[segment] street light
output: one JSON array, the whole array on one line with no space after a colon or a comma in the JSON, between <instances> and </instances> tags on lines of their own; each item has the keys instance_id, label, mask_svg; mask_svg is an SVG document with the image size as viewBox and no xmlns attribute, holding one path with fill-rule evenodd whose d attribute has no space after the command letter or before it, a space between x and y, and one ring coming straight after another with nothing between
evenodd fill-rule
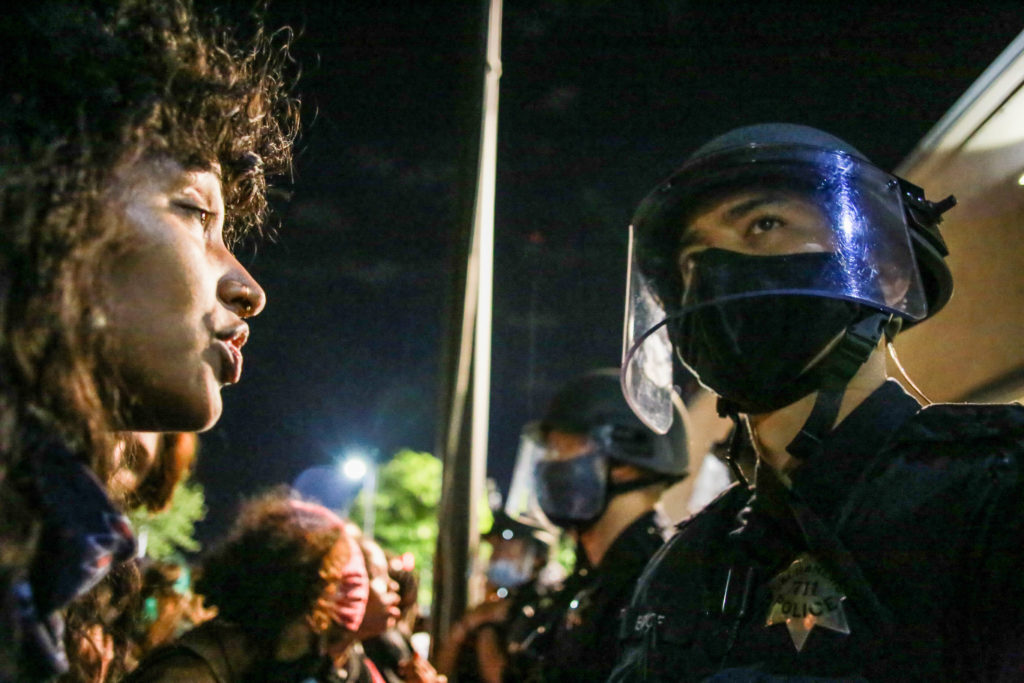
<instances>
[{"instance_id":1,"label":"street light","mask_svg":"<svg viewBox=\"0 0 1024 683\"><path fill-rule=\"evenodd\" d=\"M341 463L341 471L347 479L354 482L361 481L363 495L363 533L368 538L373 538L375 519L375 499L377 483L376 464L372 456L368 455L361 451L353 450L348 453Z\"/></svg>"}]
</instances>

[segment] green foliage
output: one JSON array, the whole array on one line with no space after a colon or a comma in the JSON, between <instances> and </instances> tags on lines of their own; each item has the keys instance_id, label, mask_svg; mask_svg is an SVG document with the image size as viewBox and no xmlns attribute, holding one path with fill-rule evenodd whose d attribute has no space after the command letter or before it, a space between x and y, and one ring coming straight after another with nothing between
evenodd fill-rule
<instances>
[{"instance_id":1,"label":"green foliage","mask_svg":"<svg viewBox=\"0 0 1024 683\"><path fill-rule=\"evenodd\" d=\"M413 553L420 578L419 603L428 606L432 597L433 561L437 537L438 512L442 486L442 462L431 454L403 449L377 471L377 489L374 505L375 514L374 537L384 549L398 554L409 552ZM362 526L363 520L363 495L361 491L351 509L351 519Z\"/></svg>"},{"instance_id":2,"label":"green foliage","mask_svg":"<svg viewBox=\"0 0 1024 683\"><path fill-rule=\"evenodd\" d=\"M160 513L151 513L144 509L132 510L128 515L137 535L146 537L146 556L155 560L168 561L183 552L193 552L199 550L200 544L194 538L194 524L206 516L204 491L201 485L187 479L177 486L170 508Z\"/></svg>"}]
</instances>

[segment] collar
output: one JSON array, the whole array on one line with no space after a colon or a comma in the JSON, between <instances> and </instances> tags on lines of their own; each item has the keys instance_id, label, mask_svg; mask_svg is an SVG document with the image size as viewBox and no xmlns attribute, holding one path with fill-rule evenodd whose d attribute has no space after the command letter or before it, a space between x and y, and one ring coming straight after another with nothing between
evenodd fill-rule
<instances>
[{"instance_id":1,"label":"collar","mask_svg":"<svg viewBox=\"0 0 1024 683\"><path fill-rule=\"evenodd\" d=\"M743 542L749 552L770 563L789 556L793 543L802 544L803 535L790 510L790 496L796 496L823 520L834 520L835 515L864 471L905 422L920 410L919 404L894 381L888 380L852 411L824 440L819 455L804 462L790 474L791 488L787 488L771 468L758 463L753 494L739 515L741 526L730 535Z\"/></svg>"},{"instance_id":2,"label":"collar","mask_svg":"<svg viewBox=\"0 0 1024 683\"><path fill-rule=\"evenodd\" d=\"M887 380L850 413L825 439L820 455L805 462L791 472L792 491L806 502L823 519L831 518L832 513L845 498L866 468L892 439L901 426L922 408L896 381Z\"/></svg>"},{"instance_id":3,"label":"collar","mask_svg":"<svg viewBox=\"0 0 1024 683\"><path fill-rule=\"evenodd\" d=\"M665 541L665 530L668 526L665 519L656 508L639 517L619 534L609 547L598 566L588 568L591 577L597 574L614 576L623 575L636 575L647 563L650 558Z\"/></svg>"}]
</instances>

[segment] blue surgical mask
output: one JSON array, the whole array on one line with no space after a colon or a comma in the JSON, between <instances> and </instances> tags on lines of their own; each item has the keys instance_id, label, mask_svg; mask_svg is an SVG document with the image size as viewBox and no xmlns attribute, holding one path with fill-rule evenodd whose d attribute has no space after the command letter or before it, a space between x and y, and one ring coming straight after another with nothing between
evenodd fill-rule
<instances>
[{"instance_id":1,"label":"blue surgical mask","mask_svg":"<svg viewBox=\"0 0 1024 683\"><path fill-rule=\"evenodd\" d=\"M492 561L488 567L486 574L489 582L495 586L509 588L519 587L532 579L531 568L527 563L508 558L500 558Z\"/></svg>"}]
</instances>

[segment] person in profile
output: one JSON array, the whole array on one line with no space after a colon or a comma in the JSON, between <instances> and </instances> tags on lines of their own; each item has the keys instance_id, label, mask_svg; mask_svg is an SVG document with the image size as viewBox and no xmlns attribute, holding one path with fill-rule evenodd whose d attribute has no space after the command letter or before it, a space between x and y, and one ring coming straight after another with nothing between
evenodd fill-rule
<instances>
[{"instance_id":1,"label":"person in profile","mask_svg":"<svg viewBox=\"0 0 1024 683\"><path fill-rule=\"evenodd\" d=\"M242 379L242 349L249 336L248 321L265 307L266 294L230 251L242 238L259 234L267 212L266 179L289 171L298 108L285 75L288 35L261 33L250 40L235 40L228 29L201 23L189 0L43 1L12 5L0 27L0 257L0 681L42 681L68 670L60 610L136 551L131 529L107 492L120 431L202 431L216 423L222 412L221 389Z\"/></svg>"}]
</instances>

